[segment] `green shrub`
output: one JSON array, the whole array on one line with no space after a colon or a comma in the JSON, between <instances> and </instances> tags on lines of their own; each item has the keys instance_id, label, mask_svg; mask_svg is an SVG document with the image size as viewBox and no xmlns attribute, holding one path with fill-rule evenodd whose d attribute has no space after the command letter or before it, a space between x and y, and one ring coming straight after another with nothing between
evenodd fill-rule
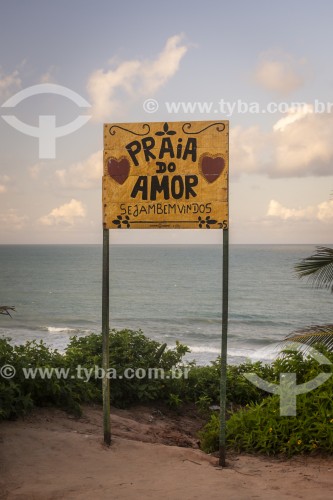
<instances>
[{"instance_id":1,"label":"green shrub","mask_svg":"<svg viewBox=\"0 0 333 500\"><path fill-rule=\"evenodd\" d=\"M198 434L200 441L200 445L201 449L207 453L213 453L219 449L219 415L215 413L212 413L208 422L202 430Z\"/></svg>"},{"instance_id":2,"label":"green shrub","mask_svg":"<svg viewBox=\"0 0 333 500\"><path fill-rule=\"evenodd\" d=\"M238 451L244 451L251 453L277 454L281 453L290 456L303 452L318 451L333 454L333 377L330 377L325 383L310 392L297 396L297 416L280 416L280 397L271 394L260 402L252 402L240 410L232 413L227 423L227 442L228 446ZM278 381L281 373L293 372L297 374L297 384L311 380L317 375L325 370L325 366L321 365L315 360L298 352L286 352L285 357L274 362L268 374L272 381ZM213 414L210 420L200 433L201 445L203 450L208 452L217 451L219 435L219 419ZM333 362L333 354L326 351L325 356Z\"/></svg>"},{"instance_id":3,"label":"green shrub","mask_svg":"<svg viewBox=\"0 0 333 500\"><path fill-rule=\"evenodd\" d=\"M300 353L291 351L271 365L264 365L259 362L227 367L227 401L229 409L233 405L244 407L239 411L233 412L228 422L227 431L228 446L238 450L271 454L284 453L290 456L295 453L316 450L333 453L333 410L332 405L333 377L317 389L309 393L297 396L297 417L280 417L279 398L257 388L244 377L245 372L254 372L268 382L279 383L281 373L296 372L298 384L311 380L318 374L331 369ZM123 330L119 331L111 330L110 335L110 366L118 375L110 380L111 403L119 407L125 407L137 403L161 400L178 410L183 403L195 403L199 411L208 415L210 405L219 404L220 382L220 359L203 368L191 362L188 378L170 378L172 368L183 367L182 360L188 348L178 342L173 348L147 338L141 331ZM11 379L0 378L0 419L14 418L27 412L34 406L54 405L68 410L78 415L84 402L102 401L102 379L92 375L89 381L76 377L46 377L24 378L23 369L35 368L66 370L75 375L78 365L90 371L102 367L102 334L92 334L82 338L72 337L64 354L52 349L41 342L28 342L24 345L12 346L7 339L0 339L0 366L10 364L16 369L16 375ZM208 452L217 451L219 436L219 416L213 413L210 421L200 434L201 446ZM127 378L123 376L127 368L148 370L152 368L164 370L165 378ZM323 352L332 362L333 353Z\"/></svg>"},{"instance_id":4,"label":"green shrub","mask_svg":"<svg viewBox=\"0 0 333 500\"><path fill-rule=\"evenodd\" d=\"M13 346L5 339L0 339L0 365L11 364L16 370L16 376L10 380L0 379L0 418L13 418L28 411L33 406L55 405L69 410L76 414L80 414L80 405L84 402L102 402L102 385L101 376L92 375L89 381L75 377L76 371L78 365L89 372L102 367L102 334L91 334L84 337L72 337L64 354L48 347L42 342L28 342L23 345ZM170 377L172 368L176 367L183 368L182 359L185 353L189 351L187 347L177 342L174 348L168 349L166 345L147 338L141 331L124 330L118 331L112 330L109 335L110 353L110 366L117 374L117 378L111 378L110 383L111 403L119 407L124 407L137 403L161 400L178 407L183 403L194 402L201 411L207 411L210 404L219 404L220 380L220 361L215 361L209 366L197 366L191 362L187 380L183 377L177 378ZM238 367L228 367L228 400L240 404L244 404L252 399L259 400L266 394L256 388L243 377L243 371L252 371L260 365L245 364ZM50 377L24 378L23 369L35 369L40 368L47 369L69 370L74 377L58 378L54 374ZM165 378L151 379L125 378L124 373L127 368L146 370L150 368L164 369Z\"/></svg>"},{"instance_id":5,"label":"green shrub","mask_svg":"<svg viewBox=\"0 0 333 500\"><path fill-rule=\"evenodd\" d=\"M166 345L150 339L143 334L141 330L135 331L125 329L120 331L111 330L109 336L110 368L117 374L116 378L110 378L110 395L112 404L119 407L125 407L135 403L167 398L170 391L172 392L171 383L171 372L172 368L181 366L181 361L188 348L176 341L176 347L172 349L167 349ZM67 360L73 367L79 364L83 367L90 369L96 366L102 367L102 336L93 334L86 337L72 338L66 351ZM165 378L148 378L147 374L144 378L128 378L124 376L126 369L143 369L148 374L148 369L163 369ZM101 388L101 380L91 378L91 383ZM165 388L170 385L170 389Z\"/></svg>"},{"instance_id":6,"label":"green shrub","mask_svg":"<svg viewBox=\"0 0 333 500\"><path fill-rule=\"evenodd\" d=\"M177 410L181 407L182 403L182 401L178 395L176 394L170 393L168 398L167 401L168 406L173 409Z\"/></svg>"},{"instance_id":7,"label":"green shrub","mask_svg":"<svg viewBox=\"0 0 333 500\"><path fill-rule=\"evenodd\" d=\"M20 415L25 415L33 406L33 402L29 394L22 393L20 386L12 381L6 381L0 380L0 420L7 419L14 419Z\"/></svg>"},{"instance_id":8,"label":"green shrub","mask_svg":"<svg viewBox=\"0 0 333 500\"><path fill-rule=\"evenodd\" d=\"M0 419L16 417L25 413L34 406L59 406L79 416L81 409L81 404L85 402L102 402L102 381L100 372L95 377L95 369L100 370L102 366L102 334L92 334L82 338L73 337L63 354L46 346L43 342L32 341L22 345L12 346L8 339L0 338L0 366L11 364L17 372L12 379L0 378ZM124 407L134 403L168 398L172 388L167 377L171 375L172 368L181 365L181 359L189 348L177 342L175 348L167 349L165 344L161 344L148 338L140 331L123 330L119 331L111 330L110 335L110 368L115 370L118 377L110 380L111 401L115 406ZM165 370L165 378L150 379L146 377L142 379L137 378L127 379L123 376L127 368L147 370L153 368ZM38 370L38 368L49 371L50 375L43 378L38 374L33 377L24 377L24 370ZM77 377L77 368L80 364L82 375L85 369L93 373L88 382L85 376ZM56 377L55 368L60 373L70 373L67 377ZM174 395L180 400L179 394Z\"/></svg>"},{"instance_id":9,"label":"green shrub","mask_svg":"<svg viewBox=\"0 0 333 500\"><path fill-rule=\"evenodd\" d=\"M55 405L68 410L77 415L81 414L80 403L93 400L97 397L97 392L92 386L77 378L61 377L57 378L55 373L51 373L51 369L64 370L68 368L65 355L60 354L57 350L52 350L42 342L32 341L22 345L13 346L9 344L8 339L0 339L0 366L11 364L15 370L15 376L11 379L2 378L0 382L0 418L14 418L25 413L34 406L44 406ZM37 372L36 376L25 377L24 370L35 370L39 368L50 371L50 375L42 378Z\"/></svg>"},{"instance_id":10,"label":"green shrub","mask_svg":"<svg viewBox=\"0 0 333 500\"><path fill-rule=\"evenodd\" d=\"M220 398L220 360L219 358L208 366L197 366L192 363L188 374L188 378L174 381L172 392L179 394L183 401L196 403L205 398L209 401L209 405L215 405L219 404ZM258 388L251 383L244 377L244 373L249 372L254 372L263 378L267 380L273 381L274 377L273 370L269 365L264 365L260 362L252 363L248 362L237 366L227 365L227 401L229 404L244 405L253 401L260 401L267 397L267 393Z\"/></svg>"},{"instance_id":11,"label":"green shrub","mask_svg":"<svg viewBox=\"0 0 333 500\"><path fill-rule=\"evenodd\" d=\"M273 366L269 365L265 365L261 362L246 362L239 365L229 365L227 368L227 401L239 405L245 405L254 402L259 402L267 397L267 393L264 391L258 388L244 377L244 373L254 372L260 377L268 381L273 382L275 378Z\"/></svg>"},{"instance_id":12,"label":"green shrub","mask_svg":"<svg viewBox=\"0 0 333 500\"><path fill-rule=\"evenodd\" d=\"M330 394L333 389L332 382L326 390L317 389L307 394L297 396L297 417L279 415L279 397L271 396L260 404L252 405L246 410L242 410L232 415L228 423L228 444L238 451L245 451L251 453L257 452L269 455L282 453L290 456L303 452L317 451L333 453L333 408Z\"/></svg>"},{"instance_id":13,"label":"green shrub","mask_svg":"<svg viewBox=\"0 0 333 500\"><path fill-rule=\"evenodd\" d=\"M195 403L197 407L199 412L203 415L211 414L210 413L210 408L212 404L212 401L210 397L206 395L201 395L197 401Z\"/></svg>"},{"instance_id":14,"label":"green shrub","mask_svg":"<svg viewBox=\"0 0 333 500\"><path fill-rule=\"evenodd\" d=\"M217 363L213 363L209 366L200 366L192 365L188 374L188 378L185 380L181 380L178 390L183 400L189 402L197 402L203 397L209 398L212 404L216 404L219 402L220 382L220 370Z\"/></svg>"}]
</instances>

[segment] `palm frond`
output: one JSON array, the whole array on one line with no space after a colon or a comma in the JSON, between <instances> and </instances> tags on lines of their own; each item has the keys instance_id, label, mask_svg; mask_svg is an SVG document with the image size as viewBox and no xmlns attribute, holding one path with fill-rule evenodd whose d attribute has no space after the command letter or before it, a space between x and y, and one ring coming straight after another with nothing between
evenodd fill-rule
<instances>
[{"instance_id":1,"label":"palm frond","mask_svg":"<svg viewBox=\"0 0 333 500\"><path fill-rule=\"evenodd\" d=\"M295 331L288 335L282 342L282 347L288 349L288 343L292 342L296 342L304 345L304 351L306 352L308 346L309 349L316 344L320 344L327 348L328 350L333 352L333 324L326 324L324 325L315 325L298 330Z\"/></svg>"},{"instance_id":2,"label":"palm frond","mask_svg":"<svg viewBox=\"0 0 333 500\"><path fill-rule=\"evenodd\" d=\"M7 315L11 317L11 315L9 311L12 310L10 311L15 311L15 307L13 306L0 306L0 314L2 314Z\"/></svg>"},{"instance_id":3,"label":"palm frond","mask_svg":"<svg viewBox=\"0 0 333 500\"><path fill-rule=\"evenodd\" d=\"M295 265L295 270L298 277L299 278L309 277L308 278L316 288L328 288L333 294L333 249L328 247L324 247L318 246L314 254L306 258L305 258Z\"/></svg>"}]
</instances>

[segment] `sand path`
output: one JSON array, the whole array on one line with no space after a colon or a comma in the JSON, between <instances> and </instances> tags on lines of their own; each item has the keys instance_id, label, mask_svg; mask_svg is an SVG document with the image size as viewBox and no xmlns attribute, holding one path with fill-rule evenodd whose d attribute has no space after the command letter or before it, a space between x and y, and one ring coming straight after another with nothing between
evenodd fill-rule
<instances>
[{"instance_id":1,"label":"sand path","mask_svg":"<svg viewBox=\"0 0 333 500\"><path fill-rule=\"evenodd\" d=\"M272 500L295 499L327 500L333 498L333 460L315 457L299 458L288 461L241 455L229 455L227 469L217 468L217 458L206 455L197 449L159 444L167 439L181 439L173 422L148 408L134 412L117 410L112 416L113 443L110 448L104 447L101 441L101 408L85 408L83 418L76 420L58 410L37 410L26 419L13 422L4 422L0 424L1 457L0 499L46 500L50 499L163 499L188 500L210 498L233 500L266 499ZM192 439L190 435L184 438L185 442Z\"/></svg>"}]
</instances>

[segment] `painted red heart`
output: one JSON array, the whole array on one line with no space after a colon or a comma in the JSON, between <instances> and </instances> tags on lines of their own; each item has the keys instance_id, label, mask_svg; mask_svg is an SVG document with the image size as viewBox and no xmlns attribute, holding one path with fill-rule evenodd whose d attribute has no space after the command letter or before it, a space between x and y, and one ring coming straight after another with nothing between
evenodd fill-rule
<instances>
[{"instance_id":1,"label":"painted red heart","mask_svg":"<svg viewBox=\"0 0 333 500\"><path fill-rule=\"evenodd\" d=\"M225 167L225 162L223 157L219 156L214 158L209 156L203 156L200 161L200 167L202 174L209 183L213 182L220 176L223 171Z\"/></svg>"},{"instance_id":2,"label":"painted red heart","mask_svg":"<svg viewBox=\"0 0 333 500\"><path fill-rule=\"evenodd\" d=\"M107 164L108 172L111 178L112 178L118 183L122 185L127 179L129 175L130 169L130 164L128 159L126 158L120 158L119 160L115 158L109 158Z\"/></svg>"}]
</instances>

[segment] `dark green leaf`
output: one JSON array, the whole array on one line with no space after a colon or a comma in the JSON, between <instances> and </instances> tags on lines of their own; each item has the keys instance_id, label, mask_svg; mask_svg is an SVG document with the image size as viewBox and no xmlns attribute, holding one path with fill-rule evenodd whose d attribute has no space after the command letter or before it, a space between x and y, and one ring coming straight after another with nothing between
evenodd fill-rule
<instances>
[{"instance_id":1,"label":"dark green leaf","mask_svg":"<svg viewBox=\"0 0 333 500\"><path fill-rule=\"evenodd\" d=\"M311 281L314 286L318 288L328 288L333 294L333 249L326 247L317 247L314 254L304 259L295 265L295 269L296 273L299 278L308 277L309 281Z\"/></svg>"}]
</instances>

